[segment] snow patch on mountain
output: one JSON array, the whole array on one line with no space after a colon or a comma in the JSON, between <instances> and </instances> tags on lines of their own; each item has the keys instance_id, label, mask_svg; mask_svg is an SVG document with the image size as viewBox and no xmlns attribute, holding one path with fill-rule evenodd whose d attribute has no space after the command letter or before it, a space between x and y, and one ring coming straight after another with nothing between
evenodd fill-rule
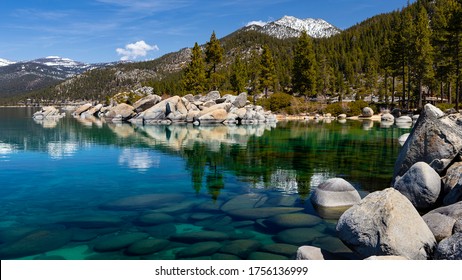
<instances>
[{"instance_id":1,"label":"snow patch on mountain","mask_svg":"<svg viewBox=\"0 0 462 280\"><path fill-rule=\"evenodd\" d=\"M16 63L16 62L1 58L0 59L0 67L6 66L9 65Z\"/></svg>"},{"instance_id":2,"label":"snow patch on mountain","mask_svg":"<svg viewBox=\"0 0 462 280\"><path fill-rule=\"evenodd\" d=\"M245 26L249 29L258 31L280 39L299 37L302 31L306 31L308 35L314 38L323 38L330 37L341 32L340 29L322 19L312 19L314 18L301 19L291 16L285 16L282 18L273 22L265 23L262 21L254 21L250 22Z\"/></svg>"}]
</instances>

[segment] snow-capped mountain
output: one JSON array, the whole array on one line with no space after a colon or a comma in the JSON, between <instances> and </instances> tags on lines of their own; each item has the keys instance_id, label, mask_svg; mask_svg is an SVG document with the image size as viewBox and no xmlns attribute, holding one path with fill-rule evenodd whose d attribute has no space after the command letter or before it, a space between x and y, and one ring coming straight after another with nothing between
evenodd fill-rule
<instances>
[{"instance_id":1,"label":"snow-capped mountain","mask_svg":"<svg viewBox=\"0 0 462 280\"><path fill-rule=\"evenodd\" d=\"M6 59L0 58L0 67L6 66L12 64L16 63L13 61L11 61Z\"/></svg>"},{"instance_id":2,"label":"snow-capped mountain","mask_svg":"<svg viewBox=\"0 0 462 280\"><path fill-rule=\"evenodd\" d=\"M312 19L314 18L301 19L291 16L285 16L282 18L273 22L265 23L260 21L256 21L249 23L246 28L249 29L258 31L280 39L284 39L296 37L299 37L302 31L306 31L308 35L314 38L323 38L332 36L341 32L340 29L322 19Z\"/></svg>"},{"instance_id":3,"label":"snow-capped mountain","mask_svg":"<svg viewBox=\"0 0 462 280\"><path fill-rule=\"evenodd\" d=\"M8 96L20 93L34 90L52 85L70 78L92 69L105 67L113 64L109 63L95 64L89 64L78 62L68 58L63 58L56 56L49 56L47 57L26 61L7 63L11 61L1 60L0 75L0 96ZM6 61L5 64L1 62Z\"/></svg>"}]
</instances>

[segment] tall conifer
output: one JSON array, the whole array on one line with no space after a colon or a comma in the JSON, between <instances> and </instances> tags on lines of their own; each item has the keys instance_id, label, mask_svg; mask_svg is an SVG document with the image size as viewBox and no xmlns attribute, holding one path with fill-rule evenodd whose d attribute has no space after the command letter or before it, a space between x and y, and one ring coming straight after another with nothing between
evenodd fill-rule
<instances>
[{"instance_id":1,"label":"tall conifer","mask_svg":"<svg viewBox=\"0 0 462 280\"><path fill-rule=\"evenodd\" d=\"M292 72L292 77L293 91L301 94L305 96L305 97L314 95L316 92L316 88L317 68L316 59L311 38L307 34L305 31L303 31L294 49L294 60Z\"/></svg>"},{"instance_id":2,"label":"tall conifer","mask_svg":"<svg viewBox=\"0 0 462 280\"><path fill-rule=\"evenodd\" d=\"M266 98L267 96L268 98L268 93L269 89L274 88L274 87L276 80L276 71L273 57L271 51L267 45L264 45L261 57L260 66L260 77L259 75L260 82L260 86L264 92Z\"/></svg>"},{"instance_id":3,"label":"tall conifer","mask_svg":"<svg viewBox=\"0 0 462 280\"><path fill-rule=\"evenodd\" d=\"M198 93L202 93L205 89L205 80L206 80L204 63L201 49L196 42L192 50L191 59L190 63L185 70L185 73L183 77L183 84L184 88L187 92Z\"/></svg>"}]
</instances>

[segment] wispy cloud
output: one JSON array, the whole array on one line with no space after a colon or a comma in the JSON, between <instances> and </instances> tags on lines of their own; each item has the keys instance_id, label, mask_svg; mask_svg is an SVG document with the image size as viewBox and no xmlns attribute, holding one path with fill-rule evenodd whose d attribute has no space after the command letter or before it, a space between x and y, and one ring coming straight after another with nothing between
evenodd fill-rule
<instances>
[{"instance_id":1,"label":"wispy cloud","mask_svg":"<svg viewBox=\"0 0 462 280\"><path fill-rule=\"evenodd\" d=\"M134 43L128 44L123 48L117 48L116 51L122 61L130 60L134 60L140 57L146 57L149 51L158 51L159 49L157 45L151 45L147 44L144 40Z\"/></svg>"},{"instance_id":2,"label":"wispy cloud","mask_svg":"<svg viewBox=\"0 0 462 280\"><path fill-rule=\"evenodd\" d=\"M191 4L192 0L96 0L96 2L107 4L120 7L124 9L125 11L130 12L134 11L148 13L153 13L157 12L183 8Z\"/></svg>"},{"instance_id":3,"label":"wispy cloud","mask_svg":"<svg viewBox=\"0 0 462 280\"><path fill-rule=\"evenodd\" d=\"M35 9L18 9L13 12L13 16L23 19L32 20L30 19L49 20L60 20L64 18L69 17L72 13L72 11L54 11Z\"/></svg>"}]
</instances>

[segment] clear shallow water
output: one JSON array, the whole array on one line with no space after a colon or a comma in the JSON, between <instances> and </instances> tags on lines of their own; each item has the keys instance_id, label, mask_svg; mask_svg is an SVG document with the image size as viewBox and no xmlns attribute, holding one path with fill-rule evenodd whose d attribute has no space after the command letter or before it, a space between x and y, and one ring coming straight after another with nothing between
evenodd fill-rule
<instances>
[{"instance_id":1,"label":"clear shallow water","mask_svg":"<svg viewBox=\"0 0 462 280\"><path fill-rule=\"evenodd\" d=\"M343 177L354 185L363 196L370 192L388 187L399 148L397 138L410 130L358 122L330 123L300 122L280 123L276 126L203 127L181 126L158 126L142 127L105 123L100 120L87 120L68 118L55 121L35 122L32 118L33 108L0 108L0 259L187 259L192 258L215 259L291 259L298 245L315 245L333 253L330 258L349 259L355 256L335 237L335 216L313 207L309 199L310 192L321 182L331 177Z\"/></svg>"}]
</instances>

